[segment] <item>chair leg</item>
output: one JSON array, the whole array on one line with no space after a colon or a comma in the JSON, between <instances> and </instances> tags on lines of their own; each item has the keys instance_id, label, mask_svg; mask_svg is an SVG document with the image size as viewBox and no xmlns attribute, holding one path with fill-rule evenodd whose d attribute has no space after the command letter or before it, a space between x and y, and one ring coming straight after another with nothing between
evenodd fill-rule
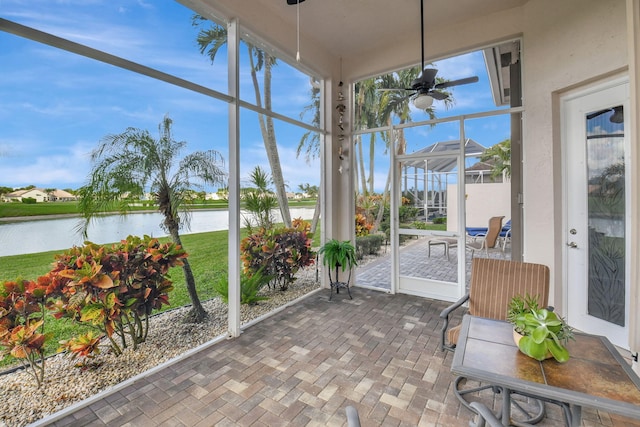
<instances>
[{"instance_id":1,"label":"chair leg","mask_svg":"<svg viewBox=\"0 0 640 427\"><path fill-rule=\"evenodd\" d=\"M509 398L511 405L516 411L512 411L511 417L511 425L518 426L526 426L540 422L546 416L546 412L544 402L529 396L524 396L532 399L532 408L526 407L518 401L513 399L510 394ZM463 406L473 412L476 412L470 404L474 402L471 399L472 394L481 392L485 390L489 390L495 394L500 394L502 390L490 384L486 385L481 384L477 387L463 388L463 381L467 381L467 377L457 377L454 382L454 393ZM513 417L515 412L520 416ZM500 418L502 414L499 412L498 417ZM518 395L516 392L511 395Z\"/></svg>"},{"instance_id":2,"label":"chair leg","mask_svg":"<svg viewBox=\"0 0 640 427\"><path fill-rule=\"evenodd\" d=\"M489 389L493 389L493 385L483 385L466 389L462 388L461 382L468 379L460 376L455 379L454 384L454 393L463 406L470 410L475 412L470 405L471 401L464 397L469 394L476 393L485 390Z\"/></svg>"},{"instance_id":3,"label":"chair leg","mask_svg":"<svg viewBox=\"0 0 640 427\"><path fill-rule=\"evenodd\" d=\"M537 424L545 418L546 414L545 406L543 401L537 399L533 399L534 409L528 409L523 406L516 400L512 398L511 403L512 408L516 408L521 415L523 416L523 420L516 420L514 416L512 410L512 424L517 427L520 426L528 426L532 424Z\"/></svg>"},{"instance_id":4,"label":"chair leg","mask_svg":"<svg viewBox=\"0 0 640 427\"><path fill-rule=\"evenodd\" d=\"M472 421L468 424L472 427L484 427L487 423L491 427L503 427L501 422L496 415L492 413L490 409L485 405L479 402L472 402L471 405L472 410L478 414L476 423Z\"/></svg>"},{"instance_id":5,"label":"chair leg","mask_svg":"<svg viewBox=\"0 0 640 427\"><path fill-rule=\"evenodd\" d=\"M359 415L357 409L352 406L348 406L345 408L347 419L347 423L348 427L360 427L361 425Z\"/></svg>"}]
</instances>

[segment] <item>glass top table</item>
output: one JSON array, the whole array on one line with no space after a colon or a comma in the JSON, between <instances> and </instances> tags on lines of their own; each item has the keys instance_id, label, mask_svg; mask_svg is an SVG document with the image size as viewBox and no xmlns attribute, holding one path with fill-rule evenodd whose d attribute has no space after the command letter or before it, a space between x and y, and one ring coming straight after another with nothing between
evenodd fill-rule
<instances>
[{"instance_id":1,"label":"glass top table","mask_svg":"<svg viewBox=\"0 0 640 427\"><path fill-rule=\"evenodd\" d=\"M562 364L552 359L540 362L521 353L513 340L512 325L506 322L466 315L463 320L462 327L450 370L455 374L498 386L503 389L502 424L509 425L510 414L509 392L513 391L545 400L563 403L570 407L569 424L579 427L581 420L581 407L586 406L633 418L640 419L640 379L606 337L576 333L574 341L570 341L567 347L570 354L570 360Z\"/></svg>"}]
</instances>

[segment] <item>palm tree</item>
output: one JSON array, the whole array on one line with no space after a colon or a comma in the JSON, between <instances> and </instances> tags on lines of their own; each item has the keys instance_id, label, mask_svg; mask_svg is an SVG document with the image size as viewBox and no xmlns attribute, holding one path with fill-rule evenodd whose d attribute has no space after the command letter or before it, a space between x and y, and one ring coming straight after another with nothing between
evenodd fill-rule
<instances>
[{"instance_id":1,"label":"palm tree","mask_svg":"<svg viewBox=\"0 0 640 427\"><path fill-rule=\"evenodd\" d=\"M182 245L179 232L181 227L188 224L189 217L187 211L179 211L185 207L185 199L190 194L193 187L200 187L204 184L213 185L223 183L226 175L219 165L224 161L215 150L197 151L180 158L178 157L187 142L174 140L171 133L172 120L166 115L159 127L160 136L155 140L148 131L131 128L120 134L106 136L91 154L92 168L88 177L88 183L79 189L80 199L79 205L83 218L79 228L85 238L89 224L97 214L112 211L116 208L124 215L128 210L129 206L124 199L133 196L140 196L149 189L164 219L161 225L169 234L174 243ZM193 307L187 316L189 321L200 322L206 317L206 313L200 302L196 291L195 280L189 263L185 258L183 268L187 290Z\"/></svg>"},{"instance_id":2,"label":"palm tree","mask_svg":"<svg viewBox=\"0 0 640 427\"><path fill-rule=\"evenodd\" d=\"M273 181L269 175L260 166L256 166L250 174L251 187L242 189L242 202L243 208L251 215L244 218L244 221L248 234L253 234L254 227L268 229L272 228L275 221L273 210L277 208L278 202L272 191L269 188Z\"/></svg>"},{"instance_id":3,"label":"palm tree","mask_svg":"<svg viewBox=\"0 0 640 427\"><path fill-rule=\"evenodd\" d=\"M395 120L400 124L412 121L410 103L415 95L411 92L402 89L412 87L412 82L421 71L420 67L416 66L367 80L362 82L361 93L358 99L365 103L357 107L360 114L360 125L366 127L390 126ZM395 135L395 141L391 140L392 134L384 138L387 151L392 147L397 154L404 154L406 150L406 142L403 129L398 129ZM387 200L390 187L390 171L389 171L373 230L377 230L382 219L385 201ZM370 150L369 193L373 193L374 184L375 138L372 133L370 144ZM441 91L448 95L444 100L445 108L449 108L454 102L450 92ZM430 107L423 111L432 119L436 119L434 107ZM436 78L438 83L447 81L446 79Z\"/></svg>"},{"instance_id":4,"label":"palm tree","mask_svg":"<svg viewBox=\"0 0 640 427\"><path fill-rule=\"evenodd\" d=\"M299 158L303 151L304 151L306 161L309 162L313 159L318 158L320 154L320 133L313 131L308 131L303 134L296 150L296 156ZM311 83L311 101L309 105L305 106L300 114L302 120L308 113L312 114L311 124L315 127L320 128L320 97L321 91L318 82L312 78Z\"/></svg>"},{"instance_id":5,"label":"palm tree","mask_svg":"<svg viewBox=\"0 0 640 427\"><path fill-rule=\"evenodd\" d=\"M305 159L307 163L320 156L320 146L321 140L319 132L307 131L302 136L296 151L296 156L298 159L304 150L305 155ZM313 116L311 122L315 127L320 127L320 87L315 80L311 80L311 103L304 107L300 115L302 119L308 113L312 113ZM321 197L319 191L316 186L316 201L311 228L311 232L315 233L319 220L321 204ZM299 188L304 191L306 191L301 184ZM321 179L321 187L322 185L322 177ZM306 187L309 188L309 183Z\"/></svg>"},{"instance_id":6,"label":"palm tree","mask_svg":"<svg viewBox=\"0 0 640 427\"><path fill-rule=\"evenodd\" d=\"M271 170L271 174L275 188L283 221L286 227L291 227L291 220L285 184L279 157L274 125L272 117L258 114L259 124ZM245 41L244 42L247 48L250 65L250 71L255 93L256 105L267 110L272 110L271 90L272 69L276 64L276 58L267 52ZM201 53L207 55L213 63L218 52L227 42L227 32L225 28L210 21L199 15L194 15L192 23L196 28L205 22L211 23L211 27L201 29L198 34L197 41ZM263 86L264 92L262 95L257 76L259 70L263 70Z\"/></svg>"},{"instance_id":7,"label":"palm tree","mask_svg":"<svg viewBox=\"0 0 640 427\"><path fill-rule=\"evenodd\" d=\"M379 89L377 77L358 82L355 88L356 108L355 115L356 125L358 129L364 129L376 127L380 126L379 115L379 109L381 94L378 90ZM366 196L373 187L373 165L375 157L375 148L376 134L371 132L369 141L370 151L369 179L367 180L365 174L365 164L362 139L361 134L357 136L354 146L358 148L357 153L359 166L356 164L363 196ZM370 185L368 190L367 186L367 181ZM356 180L358 180L358 175L356 172ZM356 184L356 192L358 188Z\"/></svg>"},{"instance_id":8,"label":"palm tree","mask_svg":"<svg viewBox=\"0 0 640 427\"><path fill-rule=\"evenodd\" d=\"M299 189L305 193L310 197L315 197L316 201L314 209L314 213L311 225L310 232L315 233L318 225L320 212L320 191L319 186L307 184L299 184Z\"/></svg>"},{"instance_id":9,"label":"palm tree","mask_svg":"<svg viewBox=\"0 0 640 427\"><path fill-rule=\"evenodd\" d=\"M481 157L481 161L492 161L493 165L491 175L492 178L496 178L504 173L507 177L511 177L511 142L509 138L486 149Z\"/></svg>"}]
</instances>

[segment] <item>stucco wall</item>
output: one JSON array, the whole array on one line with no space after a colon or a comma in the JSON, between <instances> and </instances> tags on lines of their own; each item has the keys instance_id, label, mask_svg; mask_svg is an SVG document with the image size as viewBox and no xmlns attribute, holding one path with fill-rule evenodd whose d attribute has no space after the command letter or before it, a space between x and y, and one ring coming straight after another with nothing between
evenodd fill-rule
<instances>
[{"instance_id":1,"label":"stucco wall","mask_svg":"<svg viewBox=\"0 0 640 427\"><path fill-rule=\"evenodd\" d=\"M510 189L510 183L486 183L484 184L467 184L465 187L466 203L466 223L468 227L487 227L489 218L496 216L504 216L503 224L510 219L511 206ZM458 220L458 205L456 196L448 199L447 231L456 232ZM457 194L457 184L448 184L447 189L447 194L452 195Z\"/></svg>"},{"instance_id":2,"label":"stucco wall","mask_svg":"<svg viewBox=\"0 0 640 427\"><path fill-rule=\"evenodd\" d=\"M555 102L559 93L606 75L624 67L627 61L626 49L625 0L536 0L528 3L524 9L523 54L523 90L525 110L523 117L524 228L524 260L550 265L552 275L552 303L561 296L562 285L561 268L561 257L564 241L561 231L562 219L562 180L560 152L559 111Z\"/></svg>"}]
</instances>

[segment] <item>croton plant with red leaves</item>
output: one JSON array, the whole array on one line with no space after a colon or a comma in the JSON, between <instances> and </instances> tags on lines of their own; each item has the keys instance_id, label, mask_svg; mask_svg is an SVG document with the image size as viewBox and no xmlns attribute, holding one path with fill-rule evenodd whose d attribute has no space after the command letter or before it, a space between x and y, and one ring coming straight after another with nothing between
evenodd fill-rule
<instances>
[{"instance_id":1,"label":"croton plant with red leaves","mask_svg":"<svg viewBox=\"0 0 640 427\"><path fill-rule=\"evenodd\" d=\"M108 339L113 352L118 356L129 344L135 349L146 339L149 326L149 317L153 311L169 304L168 296L173 287L168 273L171 267L184 265L182 260L188 256L181 247L173 243L160 243L157 238L130 236L119 243L111 245L99 245L89 242L80 247L74 247L56 256L51 271L35 281L21 280L5 282L0 285L0 345L3 356L9 354L21 361L40 387L44 378L44 344L50 335L44 333L45 313L49 309L56 318L67 318L77 322L91 325L98 333L92 332L61 342L61 349L69 351L73 356L91 357L99 351L99 345L103 336Z\"/></svg>"},{"instance_id":2,"label":"croton plant with red leaves","mask_svg":"<svg viewBox=\"0 0 640 427\"><path fill-rule=\"evenodd\" d=\"M49 335L44 333L45 303L48 297L47 288L38 282L23 280L3 282L0 288L0 344L3 356L9 354L13 356L22 363L27 373L35 378L38 388L43 382L45 369L44 344Z\"/></svg>"}]
</instances>

